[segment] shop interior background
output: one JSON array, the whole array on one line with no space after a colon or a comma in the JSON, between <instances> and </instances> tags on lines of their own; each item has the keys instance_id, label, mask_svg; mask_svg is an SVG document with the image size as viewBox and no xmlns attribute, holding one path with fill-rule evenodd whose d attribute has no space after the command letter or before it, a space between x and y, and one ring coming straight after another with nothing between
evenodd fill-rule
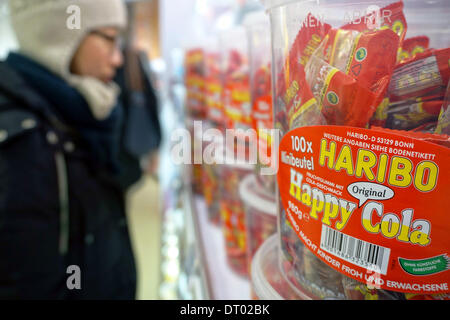
<instances>
[{"instance_id":1,"label":"shop interior background","mask_svg":"<svg viewBox=\"0 0 450 320\"><path fill-rule=\"evenodd\" d=\"M187 207L183 191L183 173L181 169L172 165L168 155L170 133L176 128L183 127L183 101L184 97L183 76L183 61L185 48L203 39L209 34L219 32L242 22L246 13L263 8L257 0L126 0L130 12L136 12L133 21L137 46L148 53L152 80L159 98L160 120L163 127L163 144L160 150L157 178L147 175L129 192L129 216L132 240L135 252L139 281L137 291L137 299L185 299L210 297L205 283L199 253L195 245L195 233L192 218L185 212ZM9 22L7 0L0 0L0 60L5 59L9 51L17 49L17 44ZM181 249L186 250L182 258Z\"/></svg>"}]
</instances>

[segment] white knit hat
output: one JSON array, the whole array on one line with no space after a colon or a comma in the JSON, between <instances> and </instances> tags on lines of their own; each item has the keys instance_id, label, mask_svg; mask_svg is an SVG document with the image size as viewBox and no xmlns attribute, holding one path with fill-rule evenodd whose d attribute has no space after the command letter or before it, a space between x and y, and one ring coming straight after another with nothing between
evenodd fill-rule
<instances>
[{"instance_id":1,"label":"white knit hat","mask_svg":"<svg viewBox=\"0 0 450 320\"><path fill-rule=\"evenodd\" d=\"M11 20L19 45L19 52L27 56L46 67L51 71L64 79L84 96L91 108L93 115L98 119L103 119L108 116L116 102L117 96L120 90L115 83L105 84L99 80L89 77L81 77L70 73L70 64L75 53L85 36L92 30L102 27L117 27L121 29L126 27L127 19L126 9L122 0L9 0ZM79 29L69 29L67 22L71 16L71 11L67 10L73 5L79 7L81 25Z\"/></svg>"}]
</instances>

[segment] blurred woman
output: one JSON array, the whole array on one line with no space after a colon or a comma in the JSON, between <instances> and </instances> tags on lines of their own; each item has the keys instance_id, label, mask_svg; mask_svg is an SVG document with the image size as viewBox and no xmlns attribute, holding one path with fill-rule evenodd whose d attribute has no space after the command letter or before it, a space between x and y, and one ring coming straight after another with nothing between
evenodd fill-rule
<instances>
[{"instance_id":1,"label":"blurred woman","mask_svg":"<svg viewBox=\"0 0 450 320\"><path fill-rule=\"evenodd\" d=\"M82 0L75 2L60 0L9 0L12 24L20 47L19 52L10 53L5 62L0 62L0 299L135 299L136 275L134 258L129 236L124 203L124 188L117 178L123 169L119 159L121 129L123 121L123 107L118 103L119 87L112 81L118 68L124 63L118 41L120 33L126 26L126 10L121 0Z\"/></svg>"}]
</instances>

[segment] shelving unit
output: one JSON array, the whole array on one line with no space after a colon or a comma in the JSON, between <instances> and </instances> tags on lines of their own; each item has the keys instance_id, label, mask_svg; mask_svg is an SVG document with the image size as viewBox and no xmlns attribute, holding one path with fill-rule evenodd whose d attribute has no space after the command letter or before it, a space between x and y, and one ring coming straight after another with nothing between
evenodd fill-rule
<instances>
[{"instance_id":1,"label":"shelving unit","mask_svg":"<svg viewBox=\"0 0 450 320\"><path fill-rule=\"evenodd\" d=\"M163 193L163 215L162 238L160 299L188 299L201 300L205 299L220 300L247 300L251 298L249 280L234 273L227 263L223 234L221 229L209 222L207 208L202 196L192 194L191 167L187 165L176 165L172 163L169 151L170 147L167 143L162 149L161 160L163 166L160 177ZM172 110L163 122L176 126L176 116L170 113L175 112L174 106L168 102L166 110ZM171 128L165 128L168 133Z\"/></svg>"},{"instance_id":2,"label":"shelving unit","mask_svg":"<svg viewBox=\"0 0 450 320\"><path fill-rule=\"evenodd\" d=\"M226 258L225 245L222 230L218 227L209 222L207 209L204 200L200 197L195 197L194 201L197 212L200 233L199 237L203 246L206 263L206 270L210 283L213 299L224 300L250 300L250 290L249 279L244 278L234 273L228 265Z\"/></svg>"}]
</instances>

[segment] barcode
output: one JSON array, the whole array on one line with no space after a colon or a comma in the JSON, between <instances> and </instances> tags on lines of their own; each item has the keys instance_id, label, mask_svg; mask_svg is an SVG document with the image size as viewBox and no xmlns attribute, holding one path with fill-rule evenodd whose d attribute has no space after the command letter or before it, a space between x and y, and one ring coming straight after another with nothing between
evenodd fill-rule
<instances>
[{"instance_id":1,"label":"barcode","mask_svg":"<svg viewBox=\"0 0 450 320\"><path fill-rule=\"evenodd\" d=\"M386 276L390 253L390 249L385 247L380 246L364 241L342 233L325 225L322 225L322 230L320 246L321 249L344 260L359 266L379 273Z\"/></svg>"}]
</instances>

